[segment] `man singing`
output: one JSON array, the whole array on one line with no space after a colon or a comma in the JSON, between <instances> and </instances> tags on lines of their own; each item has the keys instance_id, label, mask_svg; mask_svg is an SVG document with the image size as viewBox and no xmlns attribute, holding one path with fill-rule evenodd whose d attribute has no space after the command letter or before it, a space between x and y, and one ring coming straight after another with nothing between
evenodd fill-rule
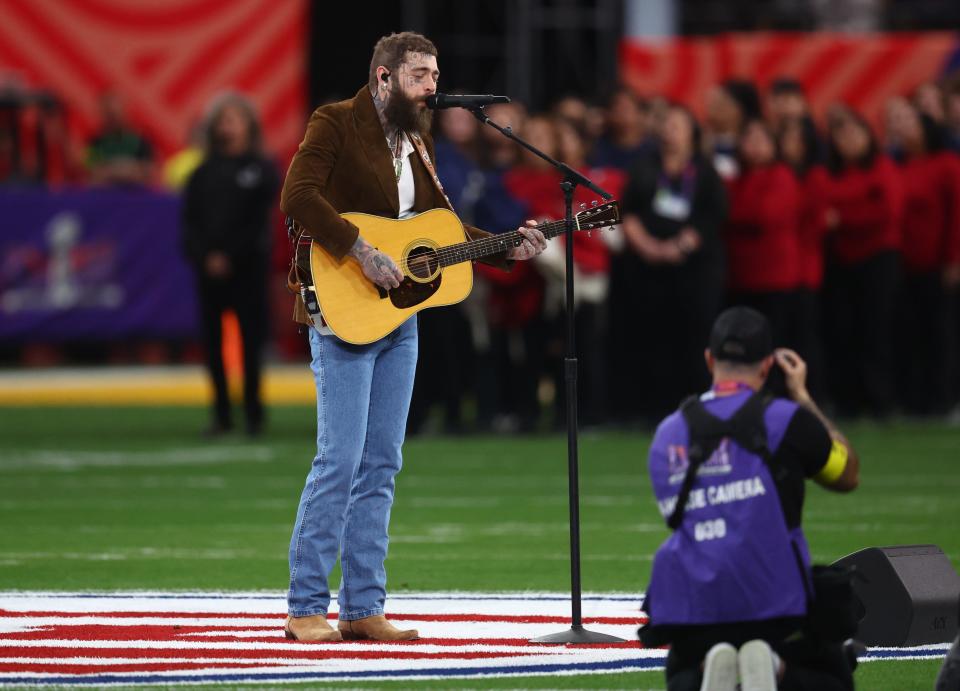
<instances>
[{"instance_id":1,"label":"man singing","mask_svg":"<svg viewBox=\"0 0 960 691\"><path fill-rule=\"evenodd\" d=\"M417 358L417 321L413 317L385 337L362 347L341 342L324 324L321 315L310 316L298 297L294 318L308 325L318 412L317 451L301 497L290 545L287 637L305 641L374 640L409 640L419 636L416 630L398 630L384 616L388 527ZM435 44L420 34L405 32L380 38L374 49L367 83L352 99L318 108L312 115L303 141L291 164L282 192L281 208L334 258L357 261L368 280L385 290L397 287L404 275L392 259L371 246L340 213L356 212L401 219L448 204L433 170L433 144L429 134L432 112L426 108L425 99L435 92L439 74ZM544 235L533 227L522 227L523 244L489 259L490 263L507 269L511 260L528 260L546 247ZM338 631L326 621L330 598L328 579L339 554L342 574L338 595ZM483 230L466 227L470 240L487 235Z\"/></svg>"}]
</instances>

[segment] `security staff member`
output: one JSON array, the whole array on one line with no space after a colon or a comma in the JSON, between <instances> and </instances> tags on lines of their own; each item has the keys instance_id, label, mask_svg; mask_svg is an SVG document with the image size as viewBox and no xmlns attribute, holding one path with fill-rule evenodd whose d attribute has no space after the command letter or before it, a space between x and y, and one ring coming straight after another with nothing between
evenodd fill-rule
<instances>
[{"instance_id":1,"label":"security staff member","mask_svg":"<svg viewBox=\"0 0 960 691\"><path fill-rule=\"evenodd\" d=\"M228 92L217 96L210 104L205 125L205 159L189 178L183 195L181 243L184 253L195 272L207 366L214 393L213 418L206 434L213 436L229 432L233 425L222 351L221 317L226 309L236 313L242 339L244 407L247 434L259 435L265 422L260 390L263 346L268 335L267 285L270 251L270 216L275 204L279 180L274 164L263 152L261 130L253 104L240 94Z\"/></svg>"}]
</instances>

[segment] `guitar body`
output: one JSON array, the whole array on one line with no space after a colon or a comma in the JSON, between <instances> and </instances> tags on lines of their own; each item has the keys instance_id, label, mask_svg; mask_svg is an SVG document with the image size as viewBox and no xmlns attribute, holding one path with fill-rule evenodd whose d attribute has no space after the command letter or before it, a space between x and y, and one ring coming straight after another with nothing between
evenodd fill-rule
<instances>
[{"instance_id":1,"label":"guitar body","mask_svg":"<svg viewBox=\"0 0 960 691\"><path fill-rule=\"evenodd\" d=\"M346 213L341 215L358 227L362 237L379 250L393 259L406 275L399 288L384 291L365 277L358 262L349 256L338 262L316 242L311 244L310 263L314 287L323 318L335 334L344 341L359 345L373 342L387 335L409 318L425 308L455 304L465 299L470 293L473 283L472 265L469 261L441 267L436 254L441 248L466 241L463 225L454 213L445 209L434 209L405 220L390 219L361 213Z\"/></svg>"},{"instance_id":2,"label":"guitar body","mask_svg":"<svg viewBox=\"0 0 960 691\"><path fill-rule=\"evenodd\" d=\"M472 260L507 251L522 244L524 238L519 230L468 241L461 223L454 213L446 209L434 209L405 220L390 219L362 213L346 213L341 215L358 227L363 238L394 261L406 276L397 288L387 291L378 287L365 277L358 262L349 256L338 262L316 242L310 242L309 280L300 279L305 270L299 250L304 232L292 219L288 220L298 251L294 268L301 283L294 284L297 291L306 286L315 291L318 306L326 323L337 336L346 342L359 345L370 343L386 336L422 309L458 303L468 297L473 285ZM618 202L610 201L599 205L595 202L575 215L575 231L589 231L619 223ZM536 226L548 240L565 231L565 221L549 221Z\"/></svg>"}]
</instances>

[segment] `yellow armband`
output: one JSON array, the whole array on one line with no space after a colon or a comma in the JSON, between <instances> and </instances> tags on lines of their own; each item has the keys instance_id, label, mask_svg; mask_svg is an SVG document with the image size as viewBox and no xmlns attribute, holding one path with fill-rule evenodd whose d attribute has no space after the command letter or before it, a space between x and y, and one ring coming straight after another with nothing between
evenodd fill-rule
<instances>
[{"instance_id":1,"label":"yellow armband","mask_svg":"<svg viewBox=\"0 0 960 691\"><path fill-rule=\"evenodd\" d=\"M826 484L832 484L838 480L842 475L846 467L848 458L848 451L846 446L837 440L833 440L830 453L826 463L820 471L815 475L815 479L820 482Z\"/></svg>"}]
</instances>

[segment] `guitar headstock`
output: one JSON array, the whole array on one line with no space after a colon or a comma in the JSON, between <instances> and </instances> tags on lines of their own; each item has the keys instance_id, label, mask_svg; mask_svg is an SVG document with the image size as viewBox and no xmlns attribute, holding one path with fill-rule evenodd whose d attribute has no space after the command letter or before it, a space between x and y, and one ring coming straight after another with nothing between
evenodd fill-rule
<instances>
[{"instance_id":1,"label":"guitar headstock","mask_svg":"<svg viewBox=\"0 0 960 691\"><path fill-rule=\"evenodd\" d=\"M615 199L601 204L594 202L592 206L587 207L575 214L577 228L580 230L591 230L615 225L620 222L619 203Z\"/></svg>"}]
</instances>

